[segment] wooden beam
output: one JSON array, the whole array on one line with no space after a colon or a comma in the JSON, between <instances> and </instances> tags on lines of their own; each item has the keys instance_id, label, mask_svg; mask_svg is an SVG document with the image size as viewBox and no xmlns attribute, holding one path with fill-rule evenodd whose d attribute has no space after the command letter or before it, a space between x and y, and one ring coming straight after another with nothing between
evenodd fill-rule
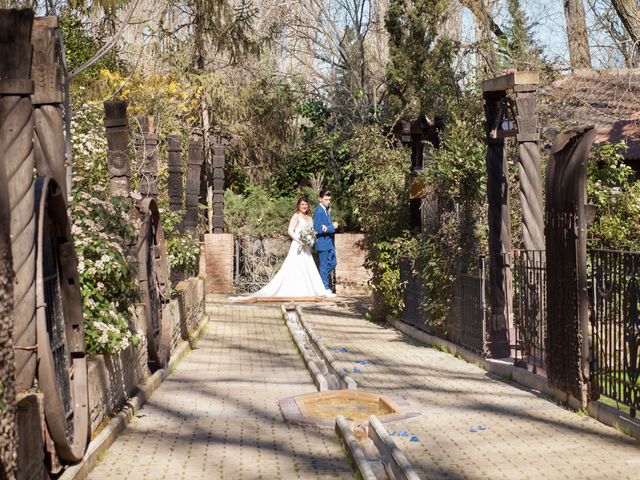
<instances>
[{"instance_id":1,"label":"wooden beam","mask_svg":"<svg viewBox=\"0 0 640 480\"><path fill-rule=\"evenodd\" d=\"M514 72L511 73L483 81L481 85L483 92L504 91L510 90L519 85L537 85L540 81L538 72Z\"/></svg>"}]
</instances>

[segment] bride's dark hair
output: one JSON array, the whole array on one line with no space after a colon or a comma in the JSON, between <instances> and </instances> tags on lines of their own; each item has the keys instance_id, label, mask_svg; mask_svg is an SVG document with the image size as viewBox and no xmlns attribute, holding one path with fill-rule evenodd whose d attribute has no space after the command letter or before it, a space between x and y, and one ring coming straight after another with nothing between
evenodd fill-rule
<instances>
[{"instance_id":1,"label":"bride's dark hair","mask_svg":"<svg viewBox=\"0 0 640 480\"><path fill-rule=\"evenodd\" d=\"M300 205L302 202L306 202L308 206L308 210L306 214L304 215L310 216L311 214L311 204L309 198L305 195L301 195L298 199L296 207L296 212L297 214L300 210Z\"/></svg>"}]
</instances>

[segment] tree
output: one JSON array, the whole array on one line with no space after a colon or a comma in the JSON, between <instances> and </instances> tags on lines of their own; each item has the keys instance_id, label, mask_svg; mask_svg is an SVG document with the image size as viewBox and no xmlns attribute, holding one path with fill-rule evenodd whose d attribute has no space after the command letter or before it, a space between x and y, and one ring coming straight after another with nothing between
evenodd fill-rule
<instances>
[{"instance_id":1,"label":"tree","mask_svg":"<svg viewBox=\"0 0 640 480\"><path fill-rule=\"evenodd\" d=\"M614 8L634 43L634 50L636 50L640 40L640 7L636 0L611 0Z\"/></svg>"},{"instance_id":2,"label":"tree","mask_svg":"<svg viewBox=\"0 0 640 480\"><path fill-rule=\"evenodd\" d=\"M564 0L564 9L566 22L570 61L571 69L592 68L589 46L589 42L587 30L583 0Z\"/></svg>"}]
</instances>

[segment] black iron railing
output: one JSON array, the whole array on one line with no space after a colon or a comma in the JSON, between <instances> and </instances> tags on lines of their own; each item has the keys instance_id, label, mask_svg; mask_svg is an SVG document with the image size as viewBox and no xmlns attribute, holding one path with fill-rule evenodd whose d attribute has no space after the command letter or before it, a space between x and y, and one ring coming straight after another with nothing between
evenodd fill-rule
<instances>
[{"instance_id":1,"label":"black iron railing","mask_svg":"<svg viewBox=\"0 0 640 480\"><path fill-rule=\"evenodd\" d=\"M485 258L481 257L480 261L479 274L459 273L456 279L455 313L458 336L457 342L467 349L484 356L487 348L487 334L486 330L487 314L486 291L487 284L486 277Z\"/></svg>"},{"instance_id":2,"label":"black iron railing","mask_svg":"<svg viewBox=\"0 0 640 480\"><path fill-rule=\"evenodd\" d=\"M546 371L546 351L545 346L547 330L546 307L547 284L546 277L546 263L545 250L518 250L512 252L513 294L513 327L515 332L514 357L517 365L531 369L533 373L545 375Z\"/></svg>"},{"instance_id":3,"label":"black iron railing","mask_svg":"<svg viewBox=\"0 0 640 480\"><path fill-rule=\"evenodd\" d=\"M593 397L604 396L635 418L640 406L640 252L625 252L593 249L589 253L591 272L590 276L591 286L591 340L592 346L590 384Z\"/></svg>"},{"instance_id":4,"label":"black iron railing","mask_svg":"<svg viewBox=\"0 0 640 480\"><path fill-rule=\"evenodd\" d=\"M424 331L428 331L421 306L424 299L424 291L419 273L416 270L414 260L408 257L402 257L399 259L400 281L405 284L404 307L400 315L400 320Z\"/></svg>"}]
</instances>

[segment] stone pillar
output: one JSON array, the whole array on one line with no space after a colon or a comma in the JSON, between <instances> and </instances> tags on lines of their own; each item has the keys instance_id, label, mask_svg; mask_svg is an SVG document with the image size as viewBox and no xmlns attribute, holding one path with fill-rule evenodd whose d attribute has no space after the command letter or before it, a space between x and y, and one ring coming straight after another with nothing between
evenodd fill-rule
<instances>
[{"instance_id":1,"label":"stone pillar","mask_svg":"<svg viewBox=\"0 0 640 480\"><path fill-rule=\"evenodd\" d=\"M60 188L65 200L67 200L64 125L62 114L62 90L60 66L58 62L59 54L58 42L56 36L56 31L59 27L57 17L40 17L35 19L32 41L34 47L32 71L32 77L34 81L34 92L31 98L34 106L33 116L35 129L34 146L36 168L40 176L49 176L55 179Z\"/></svg>"},{"instance_id":2,"label":"stone pillar","mask_svg":"<svg viewBox=\"0 0 640 480\"><path fill-rule=\"evenodd\" d=\"M184 191L183 184L182 152L181 141L181 136L177 135L172 135L167 137L168 155L168 171L169 175L168 184L168 191L171 211L181 211L183 208L183 195Z\"/></svg>"},{"instance_id":3,"label":"stone pillar","mask_svg":"<svg viewBox=\"0 0 640 480\"><path fill-rule=\"evenodd\" d=\"M157 187L158 157L158 138L155 132L155 126L154 117L148 116L139 116L137 118L139 129L136 139L136 153L139 181L139 190L142 196L157 199L158 194Z\"/></svg>"},{"instance_id":4,"label":"stone pillar","mask_svg":"<svg viewBox=\"0 0 640 480\"><path fill-rule=\"evenodd\" d=\"M36 342L35 299L35 240L36 225L34 213L34 197L33 174L34 167L32 101L33 83L30 78L32 54L31 36L33 16L32 10L0 10L0 153L7 179L9 204L11 212L11 247L15 273L14 298L14 327L13 334L16 370L16 388L18 392L30 389L35 376L36 364L35 346Z\"/></svg>"},{"instance_id":5,"label":"stone pillar","mask_svg":"<svg viewBox=\"0 0 640 480\"><path fill-rule=\"evenodd\" d=\"M234 294L234 271L235 249L235 240L232 234L219 233L217 234L205 234L204 239L205 244L206 280L206 293L226 295Z\"/></svg>"},{"instance_id":6,"label":"stone pillar","mask_svg":"<svg viewBox=\"0 0 640 480\"><path fill-rule=\"evenodd\" d=\"M504 138L492 136L492 131L499 120L499 104L505 95L504 91L484 92L487 139L487 186L489 237L489 265L491 316L488 347L492 358L502 358L510 356L509 334L509 325L511 298L511 272L507 267L506 260L511 250L511 234L508 171L507 161L504 155Z\"/></svg>"},{"instance_id":7,"label":"stone pillar","mask_svg":"<svg viewBox=\"0 0 640 480\"><path fill-rule=\"evenodd\" d=\"M228 142L227 138L220 135L216 135L211 138L212 154L212 165L213 169L212 174L213 195L212 202L210 225L212 225L213 233L222 233L224 230L224 169L225 165L224 150Z\"/></svg>"},{"instance_id":8,"label":"stone pillar","mask_svg":"<svg viewBox=\"0 0 640 480\"><path fill-rule=\"evenodd\" d=\"M186 213L184 223L184 230L191 232L194 237L197 231L198 219L198 204L200 189L200 176L203 159L202 153L202 143L200 140L192 139L189 144L189 149L186 184Z\"/></svg>"},{"instance_id":9,"label":"stone pillar","mask_svg":"<svg viewBox=\"0 0 640 480\"><path fill-rule=\"evenodd\" d=\"M108 148L107 157L111 196L129 197L131 189L131 184L130 180L131 172L131 167L128 150L129 140L129 129L127 117L127 101L108 101L104 102L106 135Z\"/></svg>"},{"instance_id":10,"label":"stone pillar","mask_svg":"<svg viewBox=\"0 0 640 480\"><path fill-rule=\"evenodd\" d=\"M517 113L516 121L518 132L516 137L518 142L518 162L520 185L520 196L523 213L523 242L526 250L544 250L545 246L544 239L544 230L541 171L539 142L540 138L537 108L536 85L519 85L514 88Z\"/></svg>"}]
</instances>

